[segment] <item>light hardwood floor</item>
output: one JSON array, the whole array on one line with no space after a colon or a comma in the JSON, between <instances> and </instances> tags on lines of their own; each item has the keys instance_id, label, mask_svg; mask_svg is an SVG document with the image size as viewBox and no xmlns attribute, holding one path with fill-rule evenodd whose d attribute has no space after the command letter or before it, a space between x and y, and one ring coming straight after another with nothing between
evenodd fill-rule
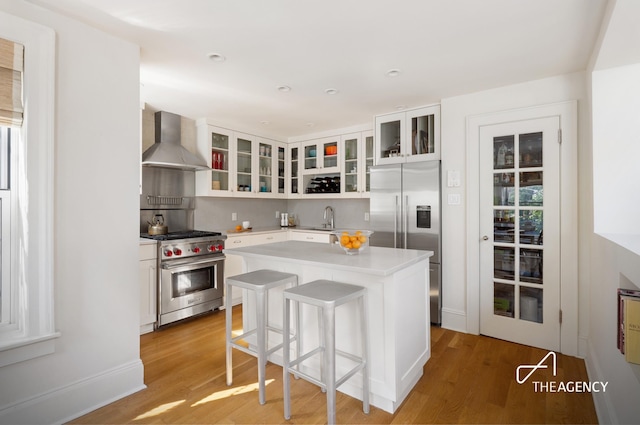
<instances>
[{"instance_id":1,"label":"light hardwood floor","mask_svg":"<svg viewBox=\"0 0 640 425\"><path fill-rule=\"evenodd\" d=\"M291 380L292 416L290 421L283 420L282 368L271 363L267 364L267 403L259 406L256 384L257 367L255 358L234 349L234 383L230 387L226 385L225 373L224 314L223 310L141 336L141 358L144 364L146 389L94 411L73 421L74 424L170 424L187 423L210 424L232 423L251 424L320 424L326 421L326 398L319 388L303 380ZM546 355L547 351L482 336L469 335L432 326L432 356L424 368L424 374L403 404L393 415L372 406L370 414L364 415L360 401L338 392L337 399L337 422L353 424L417 424L440 423L521 424L544 423L598 423L590 393L536 393L530 380L520 386L515 379L515 368L522 364L536 364ZM539 381L588 381L584 361L574 357L557 355L557 375L553 377L550 370L537 370L534 378ZM241 308L233 308L234 323L241 323Z\"/></svg>"}]
</instances>

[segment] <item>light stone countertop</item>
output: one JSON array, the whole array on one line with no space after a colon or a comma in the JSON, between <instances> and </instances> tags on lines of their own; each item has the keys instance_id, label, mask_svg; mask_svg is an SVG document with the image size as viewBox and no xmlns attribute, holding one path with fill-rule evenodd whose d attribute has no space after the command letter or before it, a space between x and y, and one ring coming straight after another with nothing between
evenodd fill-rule
<instances>
[{"instance_id":1,"label":"light stone countertop","mask_svg":"<svg viewBox=\"0 0 640 425\"><path fill-rule=\"evenodd\" d=\"M226 249L225 253L246 257L263 258L268 257L275 258L281 261L317 266L319 265L341 270L357 272L367 274L387 276L419 262L426 260L433 255L433 251L399 249L378 247L368 247L357 255L347 255L341 247L336 245L297 241L285 241L273 243L234 249Z\"/></svg>"}]
</instances>

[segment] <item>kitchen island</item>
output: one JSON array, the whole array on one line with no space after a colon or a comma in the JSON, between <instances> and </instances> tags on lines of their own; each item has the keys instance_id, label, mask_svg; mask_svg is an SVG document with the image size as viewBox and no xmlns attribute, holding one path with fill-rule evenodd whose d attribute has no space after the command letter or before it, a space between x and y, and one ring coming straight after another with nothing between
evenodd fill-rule
<instances>
[{"instance_id":1,"label":"kitchen island","mask_svg":"<svg viewBox=\"0 0 640 425\"><path fill-rule=\"evenodd\" d=\"M369 247L358 255L347 255L340 246L333 244L324 244L295 241L286 241L274 243L226 250L227 253L243 257L243 272L268 269L297 274L301 285L319 279L333 280L367 287L370 376L371 404L393 414L422 375L423 367L430 356L429 257L434 254L430 251L409 250L375 247ZM360 348L358 316L354 305L346 305L336 310L336 348L359 355ZM302 350L305 352L317 346L318 339L317 316L316 310L308 306L302 306L303 330ZM277 327L282 327L282 289L275 289L269 299L269 325ZM243 294L243 318L246 328L252 328L255 324L255 300L248 294ZM344 383L338 390L358 399L362 397L362 379L359 374ZM352 366L349 361L338 358L336 376L340 376ZM277 350L269 359L276 364L282 364L282 352ZM269 333L269 346L279 343L281 339L278 334ZM311 371L319 371L320 358L308 366Z\"/></svg>"}]
</instances>

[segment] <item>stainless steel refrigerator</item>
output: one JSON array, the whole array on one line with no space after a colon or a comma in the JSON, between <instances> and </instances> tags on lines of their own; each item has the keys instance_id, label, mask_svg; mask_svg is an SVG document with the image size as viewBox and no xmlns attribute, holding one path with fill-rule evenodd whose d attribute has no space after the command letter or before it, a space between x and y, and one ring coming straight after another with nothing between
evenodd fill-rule
<instances>
[{"instance_id":1,"label":"stainless steel refrigerator","mask_svg":"<svg viewBox=\"0 0 640 425\"><path fill-rule=\"evenodd\" d=\"M430 297L431 323L439 325L441 321L441 222L440 218L441 186L440 160L393 165L379 165L371 168L370 195L370 226L374 232L369 242L373 246L426 250L434 251L434 255L430 259Z\"/></svg>"}]
</instances>

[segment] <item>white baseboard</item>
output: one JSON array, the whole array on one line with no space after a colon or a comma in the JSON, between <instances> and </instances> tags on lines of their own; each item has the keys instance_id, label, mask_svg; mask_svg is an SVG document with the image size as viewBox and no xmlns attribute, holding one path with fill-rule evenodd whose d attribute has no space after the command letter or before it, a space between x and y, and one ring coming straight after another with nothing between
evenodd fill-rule
<instances>
[{"instance_id":1,"label":"white baseboard","mask_svg":"<svg viewBox=\"0 0 640 425\"><path fill-rule=\"evenodd\" d=\"M145 389L144 380L144 368L140 359L134 361L59 388L38 395L11 405L0 408L0 424L62 424L138 391Z\"/></svg>"},{"instance_id":2,"label":"white baseboard","mask_svg":"<svg viewBox=\"0 0 640 425\"><path fill-rule=\"evenodd\" d=\"M446 329L452 330L460 332L467 333L467 321L466 312L461 310L457 310L445 308L442 308L442 322L441 326Z\"/></svg>"}]
</instances>

